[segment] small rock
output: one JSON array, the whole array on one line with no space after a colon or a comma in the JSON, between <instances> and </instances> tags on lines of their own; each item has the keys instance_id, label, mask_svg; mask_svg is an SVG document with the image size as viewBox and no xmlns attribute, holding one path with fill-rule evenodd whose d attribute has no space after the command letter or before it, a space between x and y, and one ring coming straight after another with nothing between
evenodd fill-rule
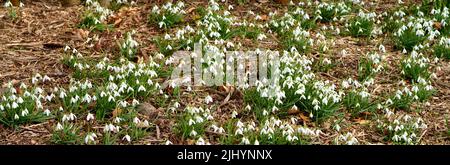
<instances>
[{"instance_id":1,"label":"small rock","mask_svg":"<svg viewBox=\"0 0 450 165\"><path fill-rule=\"evenodd\" d=\"M139 113L150 117L151 118L153 118L157 116L158 115L158 111L157 110L152 104L145 102L143 103L141 103L138 107L138 109L137 107Z\"/></svg>"}]
</instances>

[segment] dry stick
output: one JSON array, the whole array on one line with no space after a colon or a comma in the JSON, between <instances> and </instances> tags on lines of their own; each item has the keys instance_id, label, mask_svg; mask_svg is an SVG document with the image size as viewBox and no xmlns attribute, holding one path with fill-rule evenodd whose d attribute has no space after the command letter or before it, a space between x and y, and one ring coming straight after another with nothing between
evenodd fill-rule
<instances>
[{"instance_id":1,"label":"dry stick","mask_svg":"<svg viewBox=\"0 0 450 165\"><path fill-rule=\"evenodd\" d=\"M39 133L48 133L48 131L42 131L33 129L26 127L20 126L20 128L26 130Z\"/></svg>"},{"instance_id":2,"label":"dry stick","mask_svg":"<svg viewBox=\"0 0 450 165\"><path fill-rule=\"evenodd\" d=\"M0 74L0 79L6 77L12 76L16 73L12 72L11 72L4 74Z\"/></svg>"},{"instance_id":3,"label":"dry stick","mask_svg":"<svg viewBox=\"0 0 450 165\"><path fill-rule=\"evenodd\" d=\"M32 46L30 47L42 45L42 43L40 42L33 42L31 43L13 43L4 45L7 47L16 46Z\"/></svg>"},{"instance_id":4,"label":"dry stick","mask_svg":"<svg viewBox=\"0 0 450 165\"><path fill-rule=\"evenodd\" d=\"M419 138L418 141L418 142L421 141L422 138L426 133L428 129L426 129Z\"/></svg>"},{"instance_id":5,"label":"dry stick","mask_svg":"<svg viewBox=\"0 0 450 165\"><path fill-rule=\"evenodd\" d=\"M156 128L156 137L159 141L160 137L160 131L159 126L155 124Z\"/></svg>"}]
</instances>

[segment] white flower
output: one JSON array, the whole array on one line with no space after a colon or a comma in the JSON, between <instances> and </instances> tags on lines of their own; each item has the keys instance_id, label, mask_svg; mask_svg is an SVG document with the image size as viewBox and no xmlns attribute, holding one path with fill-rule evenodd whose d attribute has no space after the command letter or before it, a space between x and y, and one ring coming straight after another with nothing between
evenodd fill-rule
<instances>
[{"instance_id":1,"label":"white flower","mask_svg":"<svg viewBox=\"0 0 450 165\"><path fill-rule=\"evenodd\" d=\"M237 118L235 117L239 114L235 111L233 111L231 115L232 118Z\"/></svg>"},{"instance_id":2,"label":"white flower","mask_svg":"<svg viewBox=\"0 0 450 165\"><path fill-rule=\"evenodd\" d=\"M238 128L235 133L235 135L242 135L243 133L243 129L242 128Z\"/></svg>"},{"instance_id":3,"label":"white flower","mask_svg":"<svg viewBox=\"0 0 450 165\"><path fill-rule=\"evenodd\" d=\"M126 140L127 142L131 142L131 137L129 135L125 135L122 139L122 140Z\"/></svg>"},{"instance_id":4,"label":"white flower","mask_svg":"<svg viewBox=\"0 0 450 165\"><path fill-rule=\"evenodd\" d=\"M194 130L192 130L190 134L190 136L196 136L197 134L198 133Z\"/></svg>"},{"instance_id":5,"label":"white flower","mask_svg":"<svg viewBox=\"0 0 450 165\"><path fill-rule=\"evenodd\" d=\"M261 35L260 33L257 37L258 40L262 40L266 38L267 38L266 35L261 33Z\"/></svg>"},{"instance_id":6,"label":"white flower","mask_svg":"<svg viewBox=\"0 0 450 165\"><path fill-rule=\"evenodd\" d=\"M138 89L138 92L142 92L140 91L145 92L146 91L145 87L141 85L140 86Z\"/></svg>"},{"instance_id":7,"label":"white flower","mask_svg":"<svg viewBox=\"0 0 450 165\"><path fill-rule=\"evenodd\" d=\"M105 133L108 132L118 132L119 130L119 126L117 126L117 127L112 124L106 124L103 130Z\"/></svg>"},{"instance_id":8,"label":"white flower","mask_svg":"<svg viewBox=\"0 0 450 165\"><path fill-rule=\"evenodd\" d=\"M138 100L134 99L133 98L132 105L135 106L136 106L140 104Z\"/></svg>"},{"instance_id":9,"label":"white flower","mask_svg":"<svg viewBox=\"0 0 450 165\"><path fill-rule=\"evenodd\" d=\"M58 131L63 129L63 126L59 123L58 122L55 130Z\"/></svg>"},{"instance_id":10,"label":"white flower","mask_svg":"<svg viewBox=\"0 0 450 165\"><path fill-rule=\"evenodd\" d=\"M165 143L165 145L169 145L174 144L170 141L168 139Z\"/></svg>"},{"instance_id":11,"label":"white flower","mask_svg":"<svg viewBox=\"0 0 450 165\"><path fill-rule=\"evenodd\" d=\"M141 122L139 118L135 117L133 120L134 123L137 124Z\"/></svg>"},{"instance_id":12,"label":"white flower","mask_svg":"<svg viewBox=\"0 0 450 165\"><path fill-rule=\"evenodd\" d=\"M203 118L199 116L195 116L195 119L197 123L201 123L205 120Z\"/></svg>"},{"instance_id":13,"label":"white flower","mask_svg":"<svg viewBox=\"0 0 450 165\"><path fill-rule=\"evenodd\" d=\"M17 99L17 103L20 104L22 104L24 101L22 97L18 97Z\"/></svg>"},{"instance_id":14,"label":"white flower","mask_svg":"<svg viewBox=\"0 0 450 165\"><path fill-rule=\"evenodd\" d=\"M18 120L19 119L19 115L15 114L14 117L15 120Z\"/></svg>"},{"instance_id":15,"label":"white flower","mask_svg":"<svg viewBox=\"0 0 450 165\"><path fill-rule=\"evenodd\" d=\"M51 112L49 109L46 109L44 112L45 115L48 116L52 113Z\"/></svg>"},{"instance_id":16,"label":"white flower","mask_svg":"<svg viewBox=\"0 0 450 165\"><path fill-rule=\"evenodd\" d=\"M28 109L24 108L26 109L22 111L21 115L23 116L27 116L29 112L28 113Z\"/></svg>"},{"instance_id":17,"label":"white flower","mask_svg":"<svg viewBox=\"0 0 450 165\"><path fill-rule=\"evenodd\" d=\"M48 95L46 96L46 100L49 102L51 102L54 96L53 93L52 95Z\"/></svg>"},{"instance_id":18,"label":"white flower","mask_svg":"<svg viewBox=\"0 0 450 165\"><path fill-rule=\"evenodd\" d=\"M250 142L248 138L244 137L243 136L241 143L245 144L246 145L250 144Z\"/></svg>"},{"instance_id":19,"label":"white flower","mask_svg":"<svg viewBox=\"0 0 450 165\"><path fill-rule=\"evenodd\" d=\"M46 75L45 75L42 80L42 82L46 82L51 80L51 78Z\"/></svg>"},{"instance_id":20,"label":"white flower","mask_svg":"<svg viewBox=\"0 0 450 165\"><path fill-rule=\"evenodd\" d=\"M8 8L12 6L12 3L8 0L4 5L5 8Z\"/></svg>"},{"instance_id":21,"label":"white flower","mask_svg":"<svg viewBox=\"0 0 450 165\"><path fill-rule=\"evenodd\" d=\"M144 120L143 125L143 127L149 127L149 122L146 120Z\"/></svg>"},{"instance_id":22,"label":"white flower","mask_svg":"<svg viewBox=\"0 0 450 165\"><path fill-rule=\"evenodd\" d=\"M380 52L385 53L386 51L384 45L380 45L379 48Z\"/></svg>"},{"instance_id":23,"label":"white flower","mask_svg":"<svg viewBox=\"0 0 450 165\"><path fill-rule=\"evenodd\" d=\"M63 99L67 96L65 92L62 90L61 91L59 96L62 100Z\"/></svg>"},{"instance_id":24,"label":"white flower","mask_svg":"<svg viewBox=\"0 0 450 165\"><path fill-rule=\"evenodd\" d=\"M15 102L13 102L12 105L12 109L14 109L18 108L18 104Z\"/></svg>"},{"instance_id":25,"label":"white flower","mask_svg":"<svg viewBox=\"0 0 450 165\"><path fill-rule=\"evenodd\" d=\"M85 144L89 144L90 140L91 141L95 143L95 138L97 138L97 135L94 133L88 133L85 138Z\"/></svg>"},{"instance_id":26,"label":"white flower","mask_svg":"<svg viewBox=\"0 0 450 165\"><path fill-rule=\"evenodd\" d=\"M336 124L334 128L337 130L335 131L339 131L341 127L338 125L340 124Z\"/></svg>"},{"instance_id":27,"label":"white flower","mask_svg":"<svg viewBox=\"0 0 450 165\"><path fill-rule=\"evenodd\" d=\"M213 98L212 97L208 95L208 96L205 97L205 103L208 104L212 102L213 102Z\"/></svg>"},{"instance_id":28,"label":"white flower","mask_svg":"<svg viewBox=\"0 0 450 165\"><path fill-rule=\"evenodd\" d=\"M119 117L117 117L114 119L114 123L120 123L123 119Z\"/></svg>"},{"instance_id":29,"label":"white flower","mask_svg":"<svg viewBox=\"0 0 450 165\"><path fill-rule=\"evenodd\" d=\"M196 144L197 145L205 145L205 143L204 139L200 137L197 141Z\"/></svg>"},{"instance_id":30,"label":"white flower","mask_svg":"<svg viewBox=\"0 0 450 165\"><path fill-rule=\"evenodd\" d=\"M125 101L120 101L119 104L124 108L128 106L128 103Z\"/></svg>"},{"instance_id":31,"label":"white flower","mask_svg":"<svg viewBox=\"0 0 450 165\"><path fill-rule=\"evenodd\" d=\"M87 121L94 120L94 115L90 113L89 112L86 118Z\"/></svg>"},{"instance_id":32,"label":"white flower","mask_svg":"<svg viewBox=\"0 0 450 165\"><path fill-rule=\"evenodd\" d=\"M231 5L229 5L228 8L228 10L233 10L235 8Z\"/></svg>"},{"instance_id":33,"label":"white flower","mask_svg":"<svg viewBox=\"0 0 450 165\"><path fill-rule=\"evenodd\" d=\"M74 120L78 118L74 115L76 114L70 113L69 116L69 121L73 121Z\"/></svg>"}]
</instances>

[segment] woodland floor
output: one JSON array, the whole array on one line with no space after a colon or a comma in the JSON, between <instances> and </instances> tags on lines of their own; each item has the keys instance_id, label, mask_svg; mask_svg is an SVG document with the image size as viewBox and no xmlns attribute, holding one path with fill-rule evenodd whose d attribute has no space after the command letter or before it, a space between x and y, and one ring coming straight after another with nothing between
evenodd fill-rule
<instances>
[{"instance_id":1,"label":"woodland floor","mask_svg":"<svg viewBox=\"0 0 450 165\"><path fill-rule=\"evenodd\" d=\"M139 56L143 56L158 50L152 40L163 32L146 24L147 16L154 4L162 4L162 2L139 3L137 7L128 8L115 13L121 17L109 21L116 23L113 31L97 32L91 32L76 27L83 12L83 6L62 7L57 0L27 0L21 10L20 19L14 22L6 18L7 11L0 7L0 84L4 89L9 81L17 83L30 80L34 74L47 75L55 80L52 84L47 85L67 86L73 71L62 63L63 49L67 44L76 49L85 56L99 58L112 55L117 49L116 39L131 29L135 29L137 33L134 37L140 44ZM378 49L379 42L386 46L386 56L391 67L380 73L378 83L373 92L378 93L393 93L393 87L399 79L399 71L397 66L400 60L401 52L394 49L389 42L382 37L378 37L366 44L361 44L357 39L350 37L336 36L334 47L330 47L331 52L330 57L336 62L337 66L326 73L320 73L321 78L337 83L350 75L356 75L356 66L359 55ZM431 84L436 88L437 92L430 100L430 106L425 106L421 112L408 112L412 116L421 116L429 127L420 136L422 144L450 144L450 137L447 133L448 129L444 118L449 117L450 103L450 62L441 60L438 65L442 67L440 72L436 72L438 79ZM51 132L55 124L54 119L43 123L24 125L14 129L0 125L0 144L50 144ZM153 122L159 126L135 144L160 144L168 140L176 144L192 144L176 136L172 131L172 127L177 120L164 115L163 107L157 107L161 111ZM361 144L382 144L382 137L376 133L375 122L369 119L353 119L347 115L341 122L342 132L352 132ZM252 1L245 6L235 5L232 15L238 15L244 11L251 10L263 14L267 14L275 8L283 8L283 6L269 2L263 3ZM302 121L307 125L321 129L324 134L318 141L312 142L319 144L330 144L339 134L331 129L333 118L318 126L314 122ZM221 112L215 112L214 117L229 118L221 113L245 108L242 97L237 91L221 108ZM211 95L216 104L221 104L228 94L226 91L203 88L199 88L197 97ZM377 13L381 13L397 0L377 1ZM199 1L186 1L187 9L201 5L207 6L207 2ZM92 47L85 43L86 39L95 35L99 35L99 41ZM200 100L190 96L183 96L184 102L202 104ZM269 48L276 45L275 41L271 41L262 44ZM342 50L346 50L347 56L341 56Z\"/></svg>"}]
</instances>

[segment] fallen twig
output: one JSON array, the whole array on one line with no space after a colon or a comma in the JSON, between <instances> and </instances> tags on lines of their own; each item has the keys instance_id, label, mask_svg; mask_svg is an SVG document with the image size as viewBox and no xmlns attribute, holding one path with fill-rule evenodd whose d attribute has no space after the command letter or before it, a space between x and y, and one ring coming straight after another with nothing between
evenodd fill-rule
<instances>
[{"instance_id":1,"label":"fallen twig","mask_svg":"<svg viewBox=\"0 0 450 165\"><path fill-rule=\"evenodd\" d=\"M20 128L25 130L39 133L48 133L48 131L42 131L33 129L26 127L20 126Z\"/></svg>"}]
</instances>

